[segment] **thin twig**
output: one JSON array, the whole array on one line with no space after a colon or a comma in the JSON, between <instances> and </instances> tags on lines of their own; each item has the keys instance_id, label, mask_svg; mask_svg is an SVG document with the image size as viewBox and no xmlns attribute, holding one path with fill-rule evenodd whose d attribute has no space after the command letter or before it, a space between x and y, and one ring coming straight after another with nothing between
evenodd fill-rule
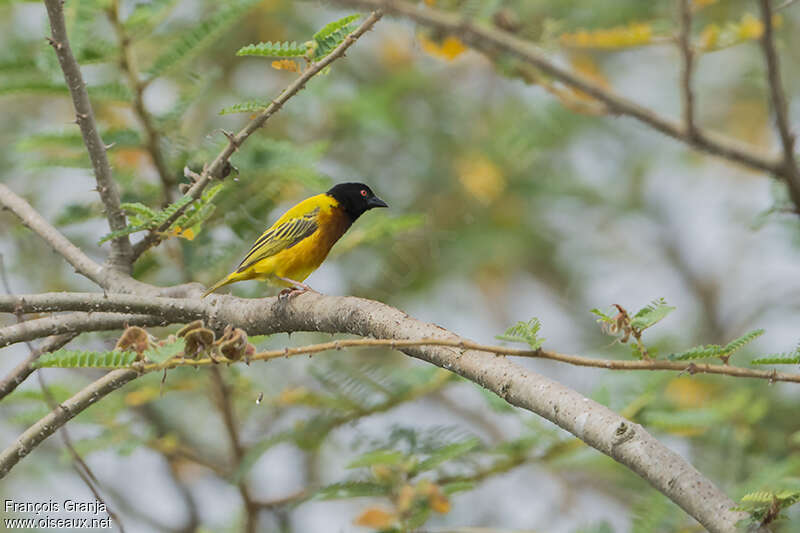
<instances>
[{"instance_id":1,"label":"thin twig","mask_svg":"<svg viewBox=\"0 0 800 533\"><path fill-rule=\"evenodd\" d=\"M32 365L42 354L51 352L59 349L76 337L77 333L70 333L50 337L37 348L24 360L14 367L14 369L0 381L0 400L12 392L32 374L36 370Z\"/></svg>"},{"instance_id":2,"label":"thin twig","mask_svg":"<svg viewBox=\"0 0 800 533\"><path fill-rule=\"evenodd\" d=\"M127 224L125 215L120 207L120 197L112 176L111 168L107 157L106 146L100 136L86 87L78 64L73 54L68 40L63 11L63 0L45 0L52 36L49 40L57 56L71 95L76 114L76 121L79 127L94 170L98 192L103 203L111 232L124 229ZM112 239L109 263L113 268L126 272L130 272L132 261L132 250L128 235Z\"/></svg>"},{"instance_id":3,"label":"thin twig","mask_svg":"<svg viewBox=\"0 0 800 533\"><path fill-rule=\"evenodd\" d=\"M784 172L790 195L795 205L800 213L800 169L795 158L794 151L795 138L789 123L789 104L782 85L779 61L775 45L773 18L771 6L771 0L760 0L760 5L764 30L761 37L761 43L767 68L767 77L770 90L772 105L775 115L775 120L783 148L783 162Z\"/></svg>"},{"instance_id":4,"label":"thin twig","mask_svg":"<svg viewBox=\"0 0 800 533\"><path fill-rule=\"evenodd\" d=\"M73 244L56 229L43 219L36 210L31 207L29 203L9 189L6 185L0 183L0 204L19 218L22 223L40 236L52 248L71 264L77 271L103 288L107 288L106 269L88 257L83 251Z\"/></svg>"},{"instance_id":5,"label":"thin twig","mask_svg":"<svg viewBox=\"0 0 800 533\"><path fill-rule=\"evenodd\" d=\"M211 378L217 402L231 445L233 469L237 470L247 452L242 443L239 434L238 425L230 396L230 391L217 367L212 367L211 372ZM241 479L237 485L244 504L246 516L245 533L256 533L258 524L258 506L255 504L245 480Z\"/></svg>"},{"instance_id":6,"label":"thin twig","mask_svg":"<svg viewBox=\"0 0 800 533\"><path fill-rule=\"evenodd\" d=\"M382 17L381 11L374 11L368 18L328 55L320 61L313 63L291 84L276 97L267 108L250 121L245 127L234 136L228 137L229 142L211 163L205 167L186 194L195 200L199 199L206 186L214 179L223 179L230 164L229 159L233 154L254 132L263 127L269 118L281 109L286 102L304 88L308 81L337 59L344 56L347 50ZM190 204L179 209L162 224L134 246L133 256L134 261L143 253L161 241L162 235L183 213Z\"/></svg>"},{"instance_id":7,"label":"thin twig","mask_svg":"<svg viewBox=\"0 0 800 533\"><path fill-rule=\"evenodd\" d=\"M0 206L12 212L23 224L34 232L46 242L51 248L65 259L76 271L106 290L112 289L119 291L135 291L140 294L153 293L155 287L136 281L123 273L99 264L90 258L79 248L72 243L59 231L44 219L25 199L19 196L5 185L0 182Z\"/></svg>"},{"instance_id":8,"label":"thin twig","mask_svg":"<svg viewBox=\"0 0 800 533\"><path fill-rule=\"evenodd\" d=\"M66 427L62 426L59 431L63 443L71 457L75 471L92 493L95 499L103 504L107 513L114 523L118 526L120 533L124 533L124 527L118 515L114 512L112 508L102 496L98 488L100 484L96 476L74 447ZM57 402L50 391L41 372L38 372L37 375L41 389L46 401L51 409L55 410L58 406Z\"/></svg>"},{"instance_id":9,"label":"thin twig","mask_svg":"<svg viewBox=\"0 0 800 533\"><path fill-rule=\"evenodd\" d=\"M775 7L774 11L778 12L776 11L782 10L790 6L796 2L798 0L786 0L786 1L779 5L780 6Z\"/></svg>"},{"instance_id":10,"label":"thin twig","mask_svg":"<svg viewBox=\"0 0 800 533\"><path fill-rule=\"evenodd\" d=\"M687 136L682 123L663 116L613 92L551 60L533 44L508 32L465 20L462 16L426 5L399 0L332 0L336 4L372 9L382 9L385 13L408 18L419 24L434 28L457 37L477 50L494 53L501 51L531 65L568 86L587 94L605 104L610 112L631 117L648 126L696 149L746 166L785 178L787 174L783 161L758 152L755 148L716 133L708 132L692 137Z\"/></svg>"},{"instance_id":11,"label":"thin twig","mask_svg":"<svg viewBox=\"0 0 800 533\"><path fill-rule=\"evenodd\" d=\"M683 62L681 76L681 81L683 100L683 113L686 136L691 139L697 136L697 132L695 124L694 99L694 95L692 89L692 77L693 71L694 51L691 42L691 25L692 21L690 0L678 0L680 17L680 32L678 40Z\"/></svg>"},{"instance_id":12,"label":"thin twig","mask_svg":"<svg viewBox=\"0 0 800 533\"><path fill-rule=\"evenodd\" d=\"M177 183L176 179L170 172L161 147L161 134L156 127L152 117L145 107L143 97L145 85L140 78L131 47L131 39L119 17L119 1L114 1L108 10L108 16L117 36L120 48L119 66L126 77L133 96L133 110L139 121L144 132L145 147L148 152L161 182L162 186L163 204L166 206L174 201L174 194Z\"/></svg>"}]
</instances>

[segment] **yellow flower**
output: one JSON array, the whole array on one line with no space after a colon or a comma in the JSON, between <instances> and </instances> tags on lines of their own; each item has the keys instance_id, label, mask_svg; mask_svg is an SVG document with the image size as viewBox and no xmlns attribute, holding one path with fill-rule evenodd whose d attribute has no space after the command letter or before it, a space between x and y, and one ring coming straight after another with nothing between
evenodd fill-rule
<instances>
[{"instance_id":1,"label":"yellow flower","mask_svg":"<svg viewBox=\"0 0 800 533\"><path fill-rule=\"evenodd\" d=\"M749 13L744 15L738 27L738 35L740 39L744 40L760 38L764 30L763 23L758 19Z\"/></svg>"},{"instance_id":2,"label":"yellow flower","mask_svg":"<svg viewBox=\"0 0 800 533\"><path fill-rule=\"evenodd\" d=\"M480 202L488 205L498 197L506 189L506 180L500 170L489 158L482 154L469 154L459 160L456 164L456 170L459 181L467 192Z\"/></svg>"},{"instance_id":3,"label":"yellow flower","mask_svg":"<svg viewBox=\"0 0 800 533\"><path fill-rule=\"evenodd\" d=\"M451 61L467 50L467 48L460 40L455 37L449 36L444 39L440 44L429 38L425 34L420 34L419 38L422 49L430 55L442 58L446 60Z\"/></svg>"}]
</instances>

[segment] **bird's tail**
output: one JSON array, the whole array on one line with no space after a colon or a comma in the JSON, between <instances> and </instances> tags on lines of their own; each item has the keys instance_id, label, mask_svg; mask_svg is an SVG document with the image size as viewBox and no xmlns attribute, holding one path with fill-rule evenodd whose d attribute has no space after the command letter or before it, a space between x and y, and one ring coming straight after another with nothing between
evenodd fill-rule
<instances>
[{"instance_id":1,"label":"bird's tail","mask_svg":"<svg viewBox=\"0 0 800 533\"><path fill-rule=\"evenodd\" d=\"M201 298L204 298L218 289L224 286L235 282L241 280L236 275L236 273L232 273L217 282L204 292Z\"/></svg>"}]
</instances>

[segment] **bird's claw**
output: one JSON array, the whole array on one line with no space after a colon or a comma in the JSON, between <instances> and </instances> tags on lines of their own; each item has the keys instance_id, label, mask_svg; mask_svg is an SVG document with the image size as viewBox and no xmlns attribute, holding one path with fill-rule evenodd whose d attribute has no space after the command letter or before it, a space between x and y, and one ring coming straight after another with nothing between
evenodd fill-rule
<instances>
[{"instance_id":1,"label":"bird's claw","mask_svg":"<svg viewBox=\"0 0 800 533\"><path fill-rule=\"evenodd\" d=\"M282 289L278 295L279 301L286 301L303 293L308 292L317 292L306 284L284 277L279 277L277 278L291 285L291 287Z\"/></svg>"}]
</instances>

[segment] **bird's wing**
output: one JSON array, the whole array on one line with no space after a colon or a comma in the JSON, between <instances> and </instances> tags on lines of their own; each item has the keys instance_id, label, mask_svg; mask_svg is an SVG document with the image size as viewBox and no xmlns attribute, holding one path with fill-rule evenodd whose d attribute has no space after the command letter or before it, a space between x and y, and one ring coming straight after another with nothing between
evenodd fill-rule
<instances>
[{"instance_id":1,"label":"bird's wing","mask_svg":"<svg viewBox=\"0 0 800 533\"><path fill-rule=\"evenodd\" d=\"M315 232L318 228L318 216L321 208L317 207L313 210L302 215L280 220L260 236L240 264L236 271L240 273L244 271L254 264L263 259L274 255L297 244Z\"/></svg>"}]
</instances>

